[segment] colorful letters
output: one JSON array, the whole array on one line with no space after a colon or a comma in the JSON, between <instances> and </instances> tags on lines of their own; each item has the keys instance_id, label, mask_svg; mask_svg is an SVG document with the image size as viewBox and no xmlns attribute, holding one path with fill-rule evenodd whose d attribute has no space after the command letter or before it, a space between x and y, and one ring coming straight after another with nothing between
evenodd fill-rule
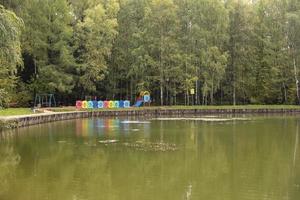
<instances>
[{"instance_id":1,"label":"colorful letters","mask_svg":"<svg viewBox=\"0 0 300 200\"><path fill-rule=\"evenodd\" d=\"M84 109L95 109L100 108L98 109L109 108L129 108L130 106L130 101L126 100L114 101L83 101L80 100L76 101L76 108L79 109L83 108Z\"/></svg>"}]
</instances>

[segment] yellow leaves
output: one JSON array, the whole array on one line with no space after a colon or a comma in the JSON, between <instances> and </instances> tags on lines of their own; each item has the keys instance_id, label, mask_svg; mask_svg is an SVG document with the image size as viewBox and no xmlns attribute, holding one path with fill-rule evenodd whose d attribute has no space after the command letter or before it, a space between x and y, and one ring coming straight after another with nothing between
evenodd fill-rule
<instances>
[{"instance_id":1,"label":"yellow leaves","mask_svg":"<svg viewBox=\"0 0 300 200\"><path fill-rule=\"evenodd\" d=\"M83 25L86 27L92 27L98 23L96 22L98 22L102 21L105 16L105 11L102 5L103 4L98 4L98 5L92 8L86 10L85 13L86 16L84 20Z\"/></svg>"},{"instance_id":2,"label":"yellow leaves","mask_svg":"<svg viewBox=\"0 0 300 200\"><path fill-rule=\"evenodd\" d=\"M120 9L119 3L115 0L109 0L106 6L106 12L107 16L111 18L116 17Z\"/></svg>"},{"instance_id":3,"label":"yellow leaves","mask_svg":"<svg viewBox=\"0 0 300 200\"><path fill-rule=\"evenodd\" d=\"M174 1L170 0L151 0L150 3L153 7L165 7L163 8L175 7Z\"/></svg>"},{"instance_id":4,"label":"yellow leaves","mask_svg":"<svg viewBox=\"0 0 300 200\"><path fill-rule=\"evenodd\" d=\"M2 64L5 63L5 65L1 65L1 66L5 72L6 69L9 73L16 73L17 69L17 65L22 65L21 52L21 45L20 41L21 31L23 29L24 25L22 19L18 18L14 12L6 10L3 6L0 5L0 47L1 45L0 54L0 59Z\"/></svg>"},{"instance_id":5,"label":"yellow leaves","mask_svg":"<svg viewBox=\"0 0 300 200\"><path fill-rule=\"evenodd\" d=\"M83 56L86 67L80 79L80 84L81 82L83 88L88 91L96 91L95 83L103 79L104 75L107 70L107 65L106 58L110 56L113 43L115 38L118 33L118 25L117 16L119 9L119 5L116 0L110 0L105 3L99 3L88 8L85 12L85 17L81 23L80 21L78 28L80 29L81 37L85 41L84 46L85 52Z\"/></svg>"}]
</instances>

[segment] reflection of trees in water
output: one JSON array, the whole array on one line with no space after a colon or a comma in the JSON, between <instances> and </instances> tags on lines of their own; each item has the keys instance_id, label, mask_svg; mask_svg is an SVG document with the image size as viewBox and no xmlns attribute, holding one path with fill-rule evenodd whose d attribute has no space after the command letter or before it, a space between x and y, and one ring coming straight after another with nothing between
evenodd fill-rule
<instances>
[{"instance_id":1,"label":"reflection of trees in water","mask_svg":"<svg viewBox=\"0 0 300 200\"><path fill-rule=\"evenodd\" d=\"M299 159L297 155L295 156L295 147L299 145L295 139L298 135L294 121L290 121L285 125L278 121L267 121L263 123L251 125L236 124L218 125L201 124L196 135L198 152L191 152L188 156L189 168L190 172L189 175L193 188L192 198L215 199L232 199L236 200L249 199L270 199L274 200L278 199L295 199L299 198L300 187L299 185ZM294 157L296 157L296 164L295 173L293 173L293 163Z\"/></svg>"},{"instance_id":2,"label":"reflection of trees in water","mask_svg":"<svg viewBox=\"0 0 300 200\"><path fill-rule=\"evenodd\" d=\"M15 178L15 175L16 169L20 161L20 157L19 155L15 153L14 149L11 145L5 144L0 143L0 197L8 190L10 186L10 182Z\"/></svg>"},{"instance_id":3,"label":"reflection of trees in water","mask_svg":"<svg viewBox=\"0 0 300 200\"><path fill-rule=\"evenodd\" d=\"M255 199L283 199L288 196L292 199L299 197L299 189L290 190L295 184L299 184L299 159L296 152L295 157L295 148L300 145L295 143L295 125L291 120L286 126L272 121L271 123L255 124L222 124L190 122L179 123L173 122L158 123L156 128L155 121L151 125L151 133L145 141L172 143L176 143L179 148L179 151L163 152L142 152L116 144L108 146L98 144L97 138L91 137L88 141L98 146L89 146L80 140L68 140L64 143L58 143L59 136L53 135L56 140L49 145L49 138L38 138L35 143L32 138L23 138L22 143L16 147L22 156L22 164L30 163L29 171L21 170L19 174L23 179L18 180L16 187L12 188L8 193L12 194L15 200L22 199L22 200L31 199L28 193L33 187L35 198L40 199L45 196L49 199L128 199L132 200L137 199L228 199L232 200ZM138 140L146 136L140 134L134 134L132 141ZM6 147L13 157L14 151L10 149L8 144L0 149L1 154ZM32 159L24 158L25 156L30 157L28 152L32 152ZM14 175L5 176L12 180ZM13 158L7 163L15 163ZM4 179L0 170L0 180Z\"/></svg>"},{"instance_id":4,"label":"reflection of trees in water","mask_svg":"<svg viewBox=\"0 0 300 200\"><path fill-rule=\"evenodd\" d=\"M45 148L41 149L34 144L31 145L32 150L39 152L38 157L34 163L32 162L30 169L20 170L18 174L20 176L16 185L7 192L10 195L11 199L18 200L31 200L34 194L35 199L99 199L105 191L109 192L109 181L110 177L109 173L106 173L108 164L107 163L107 155L100 149L96 149L86 146L79 146L72 144L65 143L61 144L57 143L53 143L50 148ZM30 193L29 191L33 191L35 193ZM17 193L13 191L18 191Z\"/></svg>"},{"instance_id":5,"label":"reflection of trees in water","mask_svg":"<svg viewBox=\"0 0 300 200\"><path fill-rule=\"evenodd\" d=\"M291 184L293 185L293 189L289 191L291 191L291 195L290 195L292 199L296 199L299 198L300 194L300 162L299 151L300 145L299 143L300 137L299 133L300 129L300 121L298 120L296 120L296 131L294 144L293 159L293 166L291 176Z\"/></svg>"},{"instance_id":6,"label":"reflection of trees in water","mask_svg":"<svg viewBox=\"0 0 300 200\"><path fill-rule=\"evenodd\" d=\"M205 124L198 125L199 132L197 136L198 143L197 152L197 157L194 158L191 167L192 172L190 174L193 184L194 198L207 199L228 199L228 193L230 186L229 182L230 158L230 145L228 144L228 140L224 140L224 136L222 132L219 132L220 125L210 124ZM229 135L225 136L226 137L231 136Z\"/></svg>"},{"instance_id":7,"label":"reflection of trees in water","mask_svg":"<svg viewBox=\"0 0 300 200\"><path fill-rule=\"evenodd\" d=\"M265 199L280 200L285 198L290 199L291 195L290 192L294 185L290 183L294 176L292 175L294 142L296 127L293 120L288 123L284 123L282 119L281 121L272 120L259 124L255 124L255 127L247 126L239 128L240 133L234 133L235 142L233 145L233 156L232 181L233 179L232 189L236 199Z\"/></svg>"}]
</instances>

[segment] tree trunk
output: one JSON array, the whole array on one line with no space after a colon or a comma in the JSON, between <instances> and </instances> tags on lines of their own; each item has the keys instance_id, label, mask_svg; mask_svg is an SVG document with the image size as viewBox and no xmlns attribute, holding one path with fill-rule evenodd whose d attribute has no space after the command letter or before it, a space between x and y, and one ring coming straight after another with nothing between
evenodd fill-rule
<instances>
[{"instance_id":1,"label":"tree trunk","mask_svg":"<svg viewBox=\"0 0 300 200\"><path fill-rule=\"evenodd\" d=\"M236 92L235 81L233 84L233 104L235 107L236 103Z\"/></svg>"},{"instance_id":2,"label":"tree trunk","mask_svg":"<svg viewBox=\"0 0 300 200\"><path fill-rule=\"evenodd\" d=\"M126 82L126 99L130 98L129 97L129 84L127 80Z\"/></svg>"},{"instance_id":3,"label":"tree trunk","mask_svg":"<svg viewBox=\"0 0 300 200\"><path fill-rule=\"evenodd\" d=\"M213 98L214 90L214 84L212 81L212 86L210 96L211 101L211 105L215 104L214 103L214 98L213 100L214 96Z\"/></svg>"},{"instance_id":4,"label":"tree trunk","mask_svg":"<svg viewBox=\"0 0 300 200\"><path fill-rule=\"evenodd\" d=\"M161 79L160 88L160 103L162 107L163 105L163 86L162 81Z\"/></svg>"},{"instance_id":5,"label":"tree trunk","mask_svg":"<svg viewBox=\"0 0 300 200\"><path fill-rule=\"evenodd\" d=\"M298 105L300 103L299 90L299 82L297 74L297 71L295 57L293 60L294 72L295 79L296 89L297 99L298 103L297 101Z\"/></svg>"},{"instance_id":6,"label":"tree trunk","mask_svg":"<svg viewBox=\"0 0 300 200\"><path fill-rule=\"evenodd\" d=\"M296 60L294 56L293 60L294 74L295 80L296 88L297 102L298 100L297 104L298 104L300 103L299 90L299 82L297 72Z\"/></svg>"},{"instance_id":7,"label":"tree trunk","mask_svg":"<svg viewBox=\"0 0 300 200\"><path fill-rule=\"evenodd\" d=\"M163 57L162 45L163 43L163 37L162 33L163 33L162 29L160 29L160 39L159 54L159 64L160 70L159 68L160 72L160 103L162 107L164 102L163 97L163 78L164 80L163 67L162 69L163 65L162 63Z\"/></svg>"},{"instance_id":8,"label":"tree trunk","mask_svg":"<svg viewBox=\"0 0 300 200\"><path fill-rule=\"evenodd\" d=\"M133 85L132 81L133 82L131 77L130 86L130 101L131 101L135 100L133 98L133 86L131 85Z\"/></svg>"},{"instance_id":9,"label":"tree trunk","mask_svg":"<svg viewBox=\"0 0 300 200\"><path fill-rule=\"evenodd\" d=\"M174 105L177 105L177 95L175 93L174 101Z\"/></svg>"},{"instance_id":10,"label":"tree trunk","mask_svg":"<svg viewBox=\"0 0 300 200\"><path fill-rule=\"evenodd\" d=\"M283 88L284 98L283 103L286 103L287 101L287 92L286 87L284 82L281 84L283 84Z\"/></svg>"},{"instance_id":11,"label":"tree trunk","mask_svg":"<svg viewBox=\"0 0 300 200\"><path fill-rule=\"evenodd\" d=\"M198 105L198 80L196 80L196 84L195 88L196 86L195 91L196 89L195 94L195 104Z\"/></svg>"},{"instance_id":12,"label":"tree trunk","mask_svg":"<svg viewBox=\"0 0 300 200\"><path fill-rule=\"evenodd\" d=\"M187 97L187 105L190 105L189 98L189 91L188 90L186 91Z\"/></svg>"},{"instance_id":13,"label":"tree trunk","mask_svg":"<svg viewBox=\"0 0 300 200\"><path fill-rule=\"evenodd\" d=\"M170 105L169 91L166 87L166 103L165 101L166 105ZM167 86L168 88L168 85Z\"/></svg>"}]
</instances>

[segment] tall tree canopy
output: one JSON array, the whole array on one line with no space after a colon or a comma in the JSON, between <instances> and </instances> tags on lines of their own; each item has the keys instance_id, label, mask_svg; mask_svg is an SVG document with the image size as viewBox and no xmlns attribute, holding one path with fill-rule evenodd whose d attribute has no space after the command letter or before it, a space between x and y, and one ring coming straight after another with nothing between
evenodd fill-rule
<instances>
[{"instance_id":1,"label":"tall tree canopy","mask_svg":"<svg viewBox=\"0 0 300 200\"><path fill-rule=\"evenodd\" d=\"M0 42L1 46L0 53L0 91L8 92L7 96L13 101L23 104L32 99L35 93L54 93L61 104L74 104L75 99L93 95L100 98L129 99L134 101L140 90L151 90L153 103L158 105L191 104L295 104L300 102L299 85L300 41L300 2L296 0L169 0L69 0L0 0ZM195 94L189 93L194 88Z\"/></svg>"},{"instance_id":2,"label":"tall tree canopy","mask_svg":"<svg viewBox=\"0 0 300 200\"><path fill-rule=\"evenodd\" d=\"M21 38L21 31L23 27L23 21L18 17L11 11L6 10L1 4L0 7L0 64L0 107L10 99L4 97L10 96L8 95L13 92L13 89L15 85L16 77L18 66L22 66L21 47L20 36Z\"/></svg>"}]
</instances>

